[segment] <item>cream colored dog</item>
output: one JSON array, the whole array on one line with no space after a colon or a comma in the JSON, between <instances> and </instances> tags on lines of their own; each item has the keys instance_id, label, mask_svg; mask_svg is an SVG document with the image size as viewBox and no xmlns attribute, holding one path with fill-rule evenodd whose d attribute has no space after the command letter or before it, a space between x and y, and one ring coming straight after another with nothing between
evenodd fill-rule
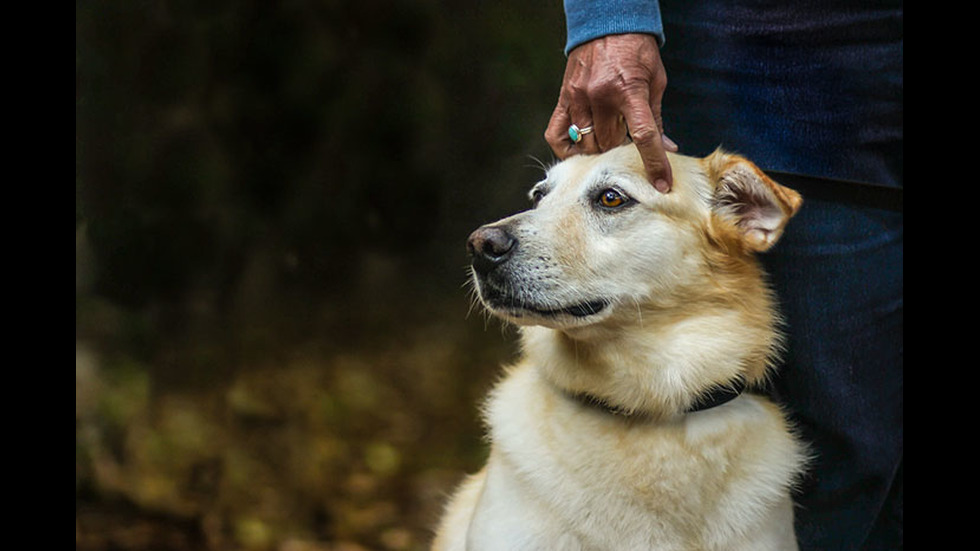
<instances>
[{"instance_id":1,"label":"cream colored dog","mask_svg":"<svg viewBox=\"0 0 980 551\"><path fill-rule=\"evenodd\" d=\"M627 145L598 156L576 156L553 167L531 193L535 208L478 229L469 238L473 275L480 300L493 314L521 326L523 358L496 387L484 408L492 446L487 466L460 486L447 508L434 544L436 550L504 551L563 550L752 550L796 550L790 490L805 464L805 449L794 437L781 410L762 395L739 392L764 382L781 344L774 301L754 254L772 247L801 203L800 195L773 182L747 159L719 151L704 159L671 155L674 189L663 195L647 183L636 147Z\"/></svg>"}]
</instances>

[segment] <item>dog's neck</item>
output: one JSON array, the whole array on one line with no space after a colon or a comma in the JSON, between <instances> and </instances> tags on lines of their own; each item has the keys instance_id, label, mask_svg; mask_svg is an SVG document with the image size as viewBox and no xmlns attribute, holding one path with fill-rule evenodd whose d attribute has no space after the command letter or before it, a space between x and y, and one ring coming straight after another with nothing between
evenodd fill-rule
<instances>
[{"instance_id":1,"label":"dog's neck","mask_svg":"<svg viewBox=\"0 0 980 551\"><path fill-rule=\"evenodd\" d=\"M642 323L608 325L580 330L567 331L538 327L525 327L522 332L523 351L526 359L539 370L543 378L565 395L583 398L593 404L619 414L657 419L671 417L700 409L698 405L715 405L738 395L745 388L765 380L767 367L778 344L773 319L765 315L747 320L743 310L719 308L691 315L674 312L645 313Z\"/></svg>"},{"instance_id":2,"label":"dog's neck","mask_svg":"<svg viewBox=\"0 0 980 551\"><path fill-rule=\"evenodd\" d=\"M721 385L713 387L707 391L698 395L694 404L684 411L685 414L708 410L726 404L741 395L747 387L744 377L739 376L728 385ZM611 404L602 398L586 393L573 394L562 391L568 398L590 408L615 416L630 419L644 419L648 417L647 413L643 411L628 410Z\"/></svg>"}]
</instances>

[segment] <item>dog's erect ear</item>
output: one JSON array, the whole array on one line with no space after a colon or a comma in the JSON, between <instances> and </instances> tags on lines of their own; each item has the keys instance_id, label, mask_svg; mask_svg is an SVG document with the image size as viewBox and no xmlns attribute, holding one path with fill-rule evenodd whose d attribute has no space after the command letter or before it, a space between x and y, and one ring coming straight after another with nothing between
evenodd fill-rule
<instances>
[{"instance_id":1,"label":"dog's erect ear","mask_svg":"<svg viewBox=\"0 0 980 551\"><path fill-rule=\"evenodd\" d=\"M787 222L799 209L802 204L802 198L796 191L782 186L771 179L750 161L738 155L729 154L719 150L705 158L705 167L714 186L712 209L719 217L733 223L741 238L750 250L759 252L767 250L779 239Z\"/></svg>"}]
</instances>

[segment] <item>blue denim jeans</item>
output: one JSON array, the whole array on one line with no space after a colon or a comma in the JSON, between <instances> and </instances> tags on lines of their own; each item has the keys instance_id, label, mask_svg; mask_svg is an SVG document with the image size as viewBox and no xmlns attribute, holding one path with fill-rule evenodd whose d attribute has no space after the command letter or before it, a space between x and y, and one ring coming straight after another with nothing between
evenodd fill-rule
<instances>
[{"instance_id":1,"label":"blue denim jeans","mask_svg":"<svg viewBox=\"0 0 980 551\"><path fill-rule=\"evenodd\" d=\"M740 2L707 0L677 3L662 9L666 40L662 53L669 81L662 106L666 132L687 154L706 155L719 145L744 155L764 169L898 187L903 186L903 18L901 0L870 2ZM902 549L903 363L903 216L900 211L860 207L850 201L821 200L824 185L803 192L804 204L774 248L763 256L787 322L788 350L772 390L793 416L803 437L812 443L815 460L798 493L797 530L803 551L893 550Z\"/></svg>"},{"instance_id":2,"label":"blue denim jeans","mask_svg":"<svg viewBox=\"0 0 980 551\"><path fill-rule=\"evenodd\" d=\"M812 443L815 460L797 496L797 530L802 550L894 550L902 548L903 436L903 213L862 208L810 199L790 223L781 241L763 257L787 323L788 352L773 387L776 397L788 407L803 437Z\"/></svg>"}]
</instances>

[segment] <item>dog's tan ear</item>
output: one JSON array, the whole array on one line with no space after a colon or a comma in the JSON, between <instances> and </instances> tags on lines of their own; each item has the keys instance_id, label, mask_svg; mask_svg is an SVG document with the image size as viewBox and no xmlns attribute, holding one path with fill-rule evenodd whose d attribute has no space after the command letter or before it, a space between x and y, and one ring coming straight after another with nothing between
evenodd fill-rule
<instances>
[{"instance_id":1,"label":"dog's tan ear","mask_svg":"<svg viewBox=\"0 0 980 551\"><path fill-rule=\"evenodd\" d=\"M802 197L795 191L780 185L771 179L754 164L741 156L727 153L719 150L704 159L706 169L714 187L712 208L716 215L734 225L740 237L750 250L759 252L767 250L778 241L788 220L798 211L802 204Z\"/></svg>"}]
</instances>

